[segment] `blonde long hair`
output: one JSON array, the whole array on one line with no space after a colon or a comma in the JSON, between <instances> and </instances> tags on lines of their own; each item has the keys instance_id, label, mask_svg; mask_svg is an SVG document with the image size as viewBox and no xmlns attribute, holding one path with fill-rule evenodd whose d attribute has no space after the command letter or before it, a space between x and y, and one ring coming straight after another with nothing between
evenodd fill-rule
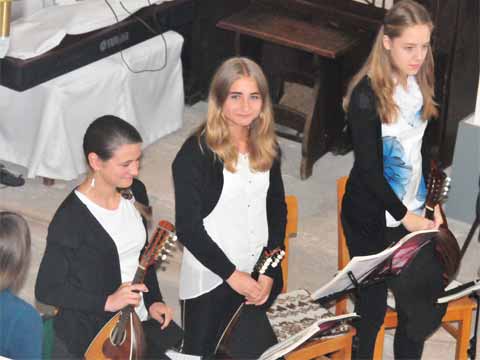
<instances>
[{"instance_id":1,"label":"blonde long hair","mask_svg":"<svg viewBox=\"0 0 480 360\"><path fill-rule=\"evenodd\" d=\"M251 77L256 81L262 101L262 108L258 118L254 120L250 126L248 137L250 169L261 172L269 170L278 154L278 145L274 127L273 110L266 78L260 66L250 59L242 57L235 57L227 60L218 68L211 82L208 100L207 121L198 129L197 136L204 134L207 146L222 160L227 170L235 173L238 156L238 150L233 142L226 122L222 113L222 109L233 83L243 77Z\"/></svg>"},{"instance_id":2,"label":"blonde long hair","mask_svg":"<svg viewBox=\"0 0 480 360\"><path fill-rule=\"evenodd\" d=\"M411 0L402 0L394 5L385 15L384 23L380 28L371 51L365 63L360 70L353 78L350 83L343 101L343 107L347 112L350 101L352 91L364 76L368 75L377 100L377 110L382 123L393 123L397 117L398 109L393 99L395 84L393 78L394 68L390 53L383 47L383 39L385 34L391 39L400 37L406 28L416 25L426 25L433 31L433 23L427 10L421 5ZM422 118L426 120L437 116L438 112L434 98L434 67L432 51L429 47L425 60L416 76L420 90L423 96L423 107Z\"/></svg>"}]
</instances>

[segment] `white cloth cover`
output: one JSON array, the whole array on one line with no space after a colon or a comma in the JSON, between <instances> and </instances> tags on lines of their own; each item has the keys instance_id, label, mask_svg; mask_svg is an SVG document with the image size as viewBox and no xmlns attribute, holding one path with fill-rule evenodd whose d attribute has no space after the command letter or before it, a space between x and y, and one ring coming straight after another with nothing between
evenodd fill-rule
<instances>
[{"instance_id":1,"label":"white cloth cover","mask_svg":"<svg viewBox=\"0 0 480 360\"><path fill-rule=\"evenodd\" d=\"M148 0L85 0L77 2L45 8L25 17L19 19L12 22L10 32L10 47L7 54L12 57L22 59L28 59L43 54L58 45L67 34L73 35L85 33L115 24L117 20L122 21L138 10L149 5ZM158 0L150 3L160 4L166 0Z\"/></svg>"},{"instance_id":2,"label":"white cloth cover","mask_svg":"<svg viewBox=\"0 0 480 360\"><path fill-rule=\"evenodd\" d=\"M146 146L163 136L176 130L182 126L184 100L181 55L183 39L177 32L169 31L164 34L168 50L167 66L162 70L135 74L129 71L123 62L119 53L100 60L22 92L19 92L0 86L0 159L26 167L28 177L42 176L55 179L70 180L85 172L86 168L82 147L83 136L89 124L98 117L107 114L115 115L127 121L136 127L142 136ZM157 36L123 51L124 57L131 68L138 70L159 68L164 64L165 46L161 36Z\"/></svg>"}]
</instances>

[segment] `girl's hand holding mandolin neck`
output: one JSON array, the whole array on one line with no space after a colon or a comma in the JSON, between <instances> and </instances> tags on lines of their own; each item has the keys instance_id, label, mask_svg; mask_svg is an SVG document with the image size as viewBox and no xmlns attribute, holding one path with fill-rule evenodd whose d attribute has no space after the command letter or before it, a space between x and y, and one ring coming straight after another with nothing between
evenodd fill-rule
<instances>
[{"instance_id":1,"label":"girl's hand holding mandolin neck","mask_svg":"<svg viewBox=\"0 0 480 360\"><path fill-rule=\"evenodd\" d=\"M121 285L113 294L109 295L105 304L105 311L116 312L120 310L129 305L135 306L139 305L141 300L141 296L139 292L148 292L148 288L143 284L136 284L132 285L131 282L126 282Z\"/></svg>"}]
</instances>

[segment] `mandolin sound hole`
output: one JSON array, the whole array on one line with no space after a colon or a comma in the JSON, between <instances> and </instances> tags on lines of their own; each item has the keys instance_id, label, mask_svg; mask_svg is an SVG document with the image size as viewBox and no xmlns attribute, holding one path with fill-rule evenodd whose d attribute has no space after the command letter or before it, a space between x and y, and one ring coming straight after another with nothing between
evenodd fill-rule
<instances>
[{"instance_id":1,"label":"mandolin sound hole","mask_svg":"<svg viewBox=\"0 0 480 360\"><path fill-rule=\"evenodd\" d=\"M126 333L125 329L120 329L119 326L115 326L112 330L109 337L111 344L115 346L121 346L124 342L126 339Z\"/></svg>"}]
</instances>

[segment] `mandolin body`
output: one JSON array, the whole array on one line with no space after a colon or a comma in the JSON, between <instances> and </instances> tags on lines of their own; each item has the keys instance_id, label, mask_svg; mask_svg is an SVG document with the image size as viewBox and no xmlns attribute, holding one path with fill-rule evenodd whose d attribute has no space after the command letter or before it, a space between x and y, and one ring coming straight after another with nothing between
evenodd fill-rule
<instances>
[{"instance_id":1,"label":"mandolin body","mask_svg":"<svg viewBox=\"0 0 480 360\"><path fill-rule=\"evenodd\" d=\"M118 360L131 360L142 359L145 351L145 341L142 324L132 305L127 305L109 320L103 327L92 341L86 351L84 357L87 360L101 360L105 359ZM151 239L146 247L142 252L139 265L135 274L132 284L138 284L143 283L147 269L151 265L159 258L162 259L166 258L167 249L177 238L174 232L174 226L167 221L161 220L158 225Z\"/></svg>"},{"instance_id":2,"label":"mandolin body","mask_svg":"<svg viewBox=\"0 0 480 360\"><path fill-rule=\"evenodd\" d=\"M443 267L443 279L447 285L454 277L459 267L461 258L461 254L457 239L454 235L448 228L447 220L443 210L440 206L440 212L444 223L439 227L439 231L432 239L437 257ZM440 168L436 161L432 161L427 186L426 210L425 214L427 219L435 220L434 208L438 205L446 201L450 185L451 179Z\"/></svg>"},{"instance_id":3,"label":"mandolin body","mask_svg":"<svg viewBox=\"0 0 480 360\"><path fill-rule=\"evenodd\" d=\"M432 240L433 241L437 256L443 266L444 271L444 275L446 283L449 283L454 277L459 267L460 261L460 248L457 240L451 231L445 226L440 226L439 231Z\"/></svg>"},{"instance_id":4,"label":"mandolin body","mask_svg":"<svg viewBox=\"0 0 480 360\"><path fill-rule=\"evenodd\" d=\"M87 360L101 360L105 359L118 360L132 360L141 359L145 349L145 345L142 326L141 322L136 313L132 311L128 314L129 318L126 324L124 333L122 336L122 340L119 345L113 345L111 338L116 328L119 323L122 311L120 311L106 323L93 340L86 351L84 358Z\"/></svg>"}]
</instances>

